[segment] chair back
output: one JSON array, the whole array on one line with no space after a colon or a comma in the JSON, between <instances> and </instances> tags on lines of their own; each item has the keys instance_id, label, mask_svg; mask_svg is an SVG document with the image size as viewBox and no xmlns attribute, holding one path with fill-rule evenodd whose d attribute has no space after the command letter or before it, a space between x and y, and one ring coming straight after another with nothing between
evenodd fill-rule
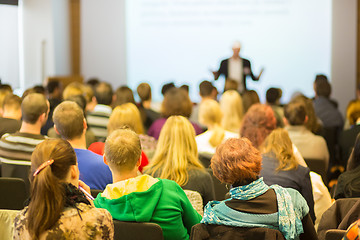
<instances>
[{"instance_id":1,"label":"chair back","mask_svg":"<svg viewBox=\"0 0 360 240\"><path fill-rule=\"evenodd\" d=\"M19 210L23 209L24 207L24 203L28 196L26 193L26 188L24 180L19 178L9 178L1 177L0 180L0 191L1 195L0 200L0 209Z\"/></svg>"},{"instance_id":2,"label":"chair back","mask_svg":"<svg viewBox=\"0 0 360 240\"><path fill-rule=\"evenodd\" d=\"M8 163L2 160L1 167L1 175L2 177L13 178L20 178L24 180L26 189L26 195L29 195L30 191L30 187L29 174L31 166L29 165L31 164L30 161L25 165L16 164Z\"/></svg>"},{"instance_id":3,"label":"chair back","mask_svg":"<svg viewBox=\"0 0 360 240\"><path fill-rule=\"evenodd\" d=\"M321 177L325 185L327 185L327 172L326 165L327 165L326 161L318 159L312 159L306 158L308 159L304 159L307 165L311 171L318 173Z\"/></svg>"},{"instance_id":4,"label":"chair back","mask_svg":"<svg viewBox=\"0 0 360 240\"><path fill-rule=\"evenodd\" d=\"M221 183L213 174L212 170L211 169L207 169L207 170L210 174L213 180L214 187L215 193L215 200L220 201L224 200L225 199L225 195L230 191L227 188L225 183Z\"/></svg>"},{"instance_id":5,"label":"chair back","mask_svg":"<svg viewBox=\"0 0 360 240\"><path fill-rule=\"evenodd\" d=\"M342 128L338 127L324 127L322 131L322 135L326 141L329 152L330 159L329 160L329 166L331 167L335 165L339 165L340 163L340 154L339 143L338 141Z\"/></svg>"},{"instance_id":6,"label":"chair back","mask_svg":"<svg viewBox=\"0 0 360 240\"><path fill-rule=\"evenodd\" d=\"M341 240L344 236L346 232L346 230L331 229L327 231L326 230L325 239L326 240Z\"/></svg>"},{"instance_id":7,"label":"chair back","mask_svg":"<svg viewBox=\"0 0 360 240\"><path fill-rule=\"evenodd\" d=\"M203 200L200 193L196 191L188 190L184 190L185 193L194 209L202 216L203 216Z\"/></svg>"},{"instance_id":8,"label":"chair back","mask_svg":"<svg viewBox=\"0 0 360 240\"><path fill-rule=\"evenodd\" d=\"M114 240L126 239L129 240L140 240L144 239L151 240L163 240L163 236L162 229L158 224L146 222L126 222L113 219L114 225Z\"/></svg>"},{"instance_id":9,"label":"chair back","mask_svg":"<svg viewBox=\"0 0 360 240\"><path fill-rule=\"evenodd\" d=\"M103 190L93 189L89 190L91 191L91 195L95 198L96 198L98 194L103 192Z\"/></svg>"},{"instance_id":10,"label":"chair back","mask_svg":"<svg viewBox=\"0 0 360 240\"><path fill-rule=\"evenodd\" d=\"M205 168L209 168L210 166L212 155L210 154L203 153L199 153L199 159L201 163L202 163Z\"/></svg>"},{"instance_id":11,"label":"chair back","mask_svg":"<svg viewBox=\"0 0 360 240\"><path fill-rule=\"evenodd\" d=\"M228 239L249 240L247 239L266 240L285 240L285 239L281 232L278 230L267 228L253 228L235 227L223 225L208 225L200 223L193 226L191 231L190 240L203 240Z\"/></svg>"}]
</instances>

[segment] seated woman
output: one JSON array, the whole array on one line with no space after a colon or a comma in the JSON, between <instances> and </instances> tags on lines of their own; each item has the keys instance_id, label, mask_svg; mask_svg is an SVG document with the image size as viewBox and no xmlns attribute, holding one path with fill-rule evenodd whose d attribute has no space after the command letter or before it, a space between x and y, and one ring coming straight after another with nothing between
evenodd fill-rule
<instances>
[{"instance_id":1,"label":"seated woman","mask_svg":"<svg viewBox=\"0 0 360 240\"><path fill-rule=\"evenodd\" d=\"M360 197L360 134L358 134L355 143L353 151L348 161L347 171L346 171L339 176L335 192L335 196L334 197L335 199L344 198L356 198Z\"/></svg>"},{"instance_id":2,"label":"seated woman","mask_svg":"<svg viewBox=\"0 0 360 240\"><path fill-rule=\"evenodd\" d=\"M144 173L163 179L169 179L174 181L180 185L185 190L191 190L199 192L202 197L204 205L209 201L215 198L214 188L212 179L210 175L199 161L194 129L189 120L181 116L172 116L167 119L161 131L156 151L152 160L146 169Z\"/></svg>"},{"instance_id":3,"label":"seated woman","mask_svg":"<svg viewBox=\"0 0 360 240\"><path fill-rule=\"evenodd\" d=\"M306 167L300 166L294 156L292 147L292 143L286 130L279 128L280 129L273 130L265 140L260 148L261 152L263 153L262 158L262 169L260 174L263 178L265 183L269 185L276 184L288 188L292 188L298 191L305 199L310 209L310 215L315 223L314 200L309 172L311 171Z\"/></svg>"},{"instance_id":4,"label":"seated woman","mask_svg":"<svg viewBox=\"0 0 360 240\"><path fill-rule=\"evenodd\" d=\"M79 185L90 191L89 187L79 180L79 173L76 156L74 151L70 144L66 141L61 139L52 139L46 140L38 145L34 151L31 158L31 188L29 205L23 209L15 219L14 228L14 239L64 239L70 236L73 239L112 239L114 233L112 217L106 209L96 209L79 189Z\"/></svg>"},{"instance_id":5,"label":"seated woman","mask_svg":"<svg viewBox=\"0 0 360 240\"><path fill-rule=\"evenodd\" d=\"M208 154L213 155L217 146L226 139L231 138L235 138L239 137L238 133L234 133L226 130L221 126L222 115L223 115L218 102L214 100L210 99L206 99L200 104L199 111L199 122L207 127L208 129L207 131L195 137L197 145L199 154ZM237 127L240 128L240 122Z\"/></svg>"},{"instance_id":6,"label":"seated woman","mask_svg":"<svg viewBox=\"0 0 360 240\"><path fill-rule=\"evenodd\" d=\"M201 222L206 224L223 225L238 227L256 227L276 229L280 231L286 239L318 239L309 214L309 209L305 200L300 193L293 189L289 188L283 188L277 185L268 186L259 176L261 168L261 156L259 151L253 147L250 141L245 138L235 139L233 138L218 146L216 152L211 161L211 167L216 177L222 182L233 185L230 191L231 198L221 202L215 201L210 202L205 208L204 216Z\"/></svg>"},{"instance_id":7,"label":"seated woman","mask_svg":"<svg viewBox=\"0 0 360 240\"><path fill-rule=\"evenodd\" d=\"M148 160L148 155L150 159L155 152L156 144L156 140L152 137L144 135L144 130L141 119L139 109L132 103L126 103L119 106L115 107L109 119L107 127L108 135L109 135L115 130L123 126L127 126L135 131L139 136L141 141L142 149L142 162L139 168L139 171L142 172L143 167L147 165L149 161ZM95 142L89 146L89 150L98 154L103 155L104 151L105 142Z\"/></svg>"}]
</instances>

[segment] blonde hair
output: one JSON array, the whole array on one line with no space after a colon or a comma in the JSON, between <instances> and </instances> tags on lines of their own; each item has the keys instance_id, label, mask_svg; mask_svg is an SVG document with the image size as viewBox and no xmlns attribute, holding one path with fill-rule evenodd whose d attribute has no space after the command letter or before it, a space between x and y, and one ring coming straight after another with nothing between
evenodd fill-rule
<instances>
[{"instance_id":1,"label":"blonde hair","mask_svg":"<svg viewBox=\"0 0 360 240\"><path fill-rule=\"evenodd\" d=\"M205 169L198 159L198 153L195 138L195 131L192 125L187 118L180 116L171 116L166 121L160 133L156 151L152 160L146 168L146 172L150 174L159 176L160 178L173 180L181 186L185 185L189 180L188 171L191 169Z\"/></svg>"},{"instance_id":2,"label":"blonde hair","mask_svg":"<svg viewBox=\"0 0 360 240\"><path fill-rule=\"evenodd\" d=\"M144 134L144 130L141 119L140 113L137 107L132 103L124 103L126 104L122 104L119 106L115 107L109 119L108 126L107 124L107 129L109 134L115 130L123 126L127 126L133 130L138 134Z\"/></svg>"},{"instance_id":3,"label":"blonde hair","mask_svg":"<svg viewBox=\"0 0 360 240\"><path fill-rule=\"evenodd\" d=\"M234 90L225 91L220 100L220 107L223 113L223 117L221 125L222 125L224 129L230 131L234 132L238 132L240 128L242 120L244 115L242 98L238 92Z\"/></svg>"},{"instance_id":4,"label":"blonde hair","mask_svg":"<svg viewBox=\"0 0 360 240\"><path fill-rule=\"evenodd\" d=\"M260 148L263 154L274 154L279 162L279 167L275 170L279 170L285 171L295 169L298 167L298 163L293 153L292 143L289 136L287 130L279 128L272 131L267 137Z\"/></svg>"},{"instance_id":5,"label":"blonde hair","mask_svg":"<svg viewBox=\"0 0 360 240\"><path fill-rule=\"evenodd\" d=\"M223 140L225 136L225 131L221 125L222 117L223 115L218 102L214 100L210 99L206 99L200 104L199 111L199 122L204 125L212 128L213 132L209 140L209 143L214 147L218 146Z\"/></svg>"},{"instance_id":6,"label":"blonde hair","mask_svg":"<svg viewBox=\"0 0 360 240\"><path fill-rule=\"evenodd\" d=\"M84 95L84 85L82 83L76 82L72 82L64 89L63 94L63 99L67 99L72 96L81 95L85 96Z\"/></svg>"}]
</instances>

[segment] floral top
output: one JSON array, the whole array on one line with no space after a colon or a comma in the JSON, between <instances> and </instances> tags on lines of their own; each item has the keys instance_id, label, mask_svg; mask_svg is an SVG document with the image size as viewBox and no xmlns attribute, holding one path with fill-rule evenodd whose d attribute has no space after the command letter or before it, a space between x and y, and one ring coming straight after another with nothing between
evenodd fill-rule
<instances>
[{"instance_id":1,"label":"floral top","mask_svg":"<svg viewBox=\"0 0 360 240\"><path fill-rule=\"evenodd\" d=\"M61 239L69 239L73 240L88 239L113 239L114 231L113 222L112 217L108 211L104 209L98 209L90 205L83 203L77 203L77 208L65 208L58 221L51 229L40 235L40 240ZM25 226L26 224L26 216L28 208L26 206L18 215L15 219L14 226L14 239L24 240L31 239L30 235Z\"/></svg>"}]
</instances>

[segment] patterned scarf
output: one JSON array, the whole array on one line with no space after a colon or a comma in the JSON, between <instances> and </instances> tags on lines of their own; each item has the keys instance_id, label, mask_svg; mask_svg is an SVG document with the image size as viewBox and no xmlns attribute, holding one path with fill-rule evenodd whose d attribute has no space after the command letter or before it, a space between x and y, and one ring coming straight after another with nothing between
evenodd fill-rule
<instances>
[{"instance_id":1,"label":"patterned scarf","mask_svg":"<svg viewBox=\"0 0 360 240\"><path fill-rule=\"evenodd\" d=\"M293 205L290 194L287 191L287 190L277 185L268 186L264 183L263 178L259 178L259 179L247 185L236 187L231 189L230 192L231 198L235 199L244 200L250 200L259 196L263 194L271 188L275 191L277 200L278 208L278 221L279 229L287 240L299 239L298 237L303 231L302 223L301 221L302 217L302 213L296 210ZM209 202L205 208L203 220L200 222L210 224L221 224L221 220L216 216L216 212L212 208L213 202Z\"/></svg>"}]
</instances>

